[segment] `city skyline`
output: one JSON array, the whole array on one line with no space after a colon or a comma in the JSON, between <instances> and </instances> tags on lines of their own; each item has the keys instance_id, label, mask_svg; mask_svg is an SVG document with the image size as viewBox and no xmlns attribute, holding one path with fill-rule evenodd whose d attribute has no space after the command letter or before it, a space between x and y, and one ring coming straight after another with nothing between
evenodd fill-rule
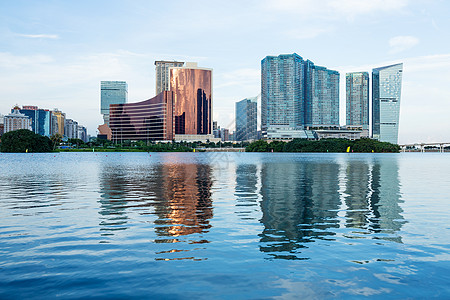
<instances>
[{"instance_id":1,"label":"city skyline","mask_svg":"<svg viewBox=\"0 0 450 300\"><path fill-rule=\"evenodd\" d=\"M129 102L137 102L154 96L156 76L154 62L158 60L194 61L214 69L214 119L223 127L233 128L234 102L258 94L260 90L260 60L266 56L297 52L317 63L340 73L340 124L345 125L345 74L349 72L369 72L374 68L404 62L399 134L399 143L445 141L450 134L450 125L446 113L450 108L447 100L450 96L450 42L449 35L450 22L445 13L450 9L450 4L437 1L409 1L403 0L366 2L346 0L337 2L331 0L315 4L311 1L284 1L208 3L200 1L190 4L181 2L167 3L128 2L118 1L74 4L49 2L32 3L20 1L0 3L0 79L3 83L0 93L0 113L7 114L15 103L45 107L58 107L86 126L92 136L103 119L98 111L100 99L98 83L103 80L125 80L129 85ZM192 16L194 10L214 20L206 27Z\"/></svg>"}]
</instances>

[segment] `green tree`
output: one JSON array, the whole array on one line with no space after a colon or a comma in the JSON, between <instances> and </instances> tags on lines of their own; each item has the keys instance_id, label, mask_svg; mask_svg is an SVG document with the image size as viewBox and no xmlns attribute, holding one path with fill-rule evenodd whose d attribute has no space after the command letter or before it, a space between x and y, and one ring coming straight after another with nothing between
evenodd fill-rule
<instances>
[{"instance_id":1,"label":"green tree","mask_svg":"<svg viewBox=\"0 0 450 300\"><path fill-rule=\"evenodd\" d=\"M1 144L0 148L1 152L21 153L30 152L34 153L39 152L52 152L52 141L47 137L36 134L30 130L24 129L13 131L3 134L1 138Z\"/></svg>"}]
</instances>

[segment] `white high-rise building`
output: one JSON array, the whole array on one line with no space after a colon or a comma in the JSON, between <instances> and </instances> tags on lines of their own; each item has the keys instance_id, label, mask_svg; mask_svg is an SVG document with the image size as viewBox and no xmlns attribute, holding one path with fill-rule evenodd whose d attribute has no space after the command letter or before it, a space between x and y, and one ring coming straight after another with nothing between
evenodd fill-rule
<instances>
[{"instance_id":1,"label":"white high-rise building","mask_svg":"<svg viewBox=\"0 0 450 300\"><path fill-rule=\"evenodd\" d=\"M169 91L170 89L170 78L169 69L175 67L182 67L184 66L184 62L171 61L155 61L156 81L156 95L157 95L164 91Z\"/></svg>"}]
</instances>

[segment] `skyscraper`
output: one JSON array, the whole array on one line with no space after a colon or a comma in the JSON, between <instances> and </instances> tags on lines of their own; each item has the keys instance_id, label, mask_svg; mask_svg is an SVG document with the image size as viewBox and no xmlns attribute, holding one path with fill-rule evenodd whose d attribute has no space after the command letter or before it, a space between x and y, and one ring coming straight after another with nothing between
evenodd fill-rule
<instances>
[{"instance_id":1,"label":"skyscraper","mask_svg":"<svg viewBox=\"0 0 450 300\"><path fill-rule=\"evenodd\" d=\"M173 104L175 128L175 135L212 135L212 69L200 68L195 64L190 63L185 67L174 67L169 69L170 77L170 89L173 93L174 100Z\"/></svg>"},{"instance_id":2,"label":"skyscraper","mask_svg":"<svg viewBox=\"0 0 450 300\"><path fill-rule=\"evenodd\" d=\"M324 67L316 66L309 60L305 61L297 53L286 55L268 56L262 60L261 65L261 128L263 136L277 138L309 138L308 133L303 129L310 127L339 126L339 73Z\"/></svg>"},{"instance_id":3,"label":"skyscraper","mask_svg":"<svg viewBox=\"0 0 450 300\"><path fill-rule=\"evenodd\" d=\"M64 125L65 136L70 139L75 139L79 138L78 135L78 122L71 119L65 119L65 127Z\"/></svg>"},{"instance_id":4,"label":"skyscraper","mask_svg":"<svg viewBox=\"0 0 450 300\"><path fill-rule=\"evenodd\" d=\"M309 127L320 127L339 126L339 72L319 66L315 66L309 59L304 65L305 81L304 85L305 91L305 125Z\"/></svg>"},{"instance_id":5,"label":"skyscraper","mask_svg":"<svg viewBox=\"0 0 450 300\"><path fill-rule=\"evenodd\" d=\"M56 131L53 131L53 134L59 134L62 136L64 136L65 132L65 130L64 132L66 114L62 112L57 109L54 109L52 113L56 118L56 121L57 127L53 129L56 129ZM55 119L52 119L52 123L54 120Z\"/></svg>"},{"instance_id":6,"label":"skyscraper","mask_svg":"<svg viewBox=\"0 0 450 300\"><path fill-rule=\"evenodd\" d=\"M294 54L274 56L267 56L261 62L261 129L265 135L269 129L276 130L298 130L304 128L304 80L303 59L298 54Z\"/></svg>"},{"instance_id":7,"label":"skyscraper","mask_svg":"<svg viewBox=\"0 0 450 300\"><path fill-rule=\"evenodd\" d=\"M163 91L169 91L170 89L170 78L169 69L173 67L182 67L184 66L184 62L171 61L155 61L156 85L155 84L156 90L156 95L157 95Z\"/></svg>"},{"instance_id":8,"label":"skyscraper","mask_svg":"<svg viewBox=\"0 0 450 300\"><path fill-rule=\"evenodd\" d=\"M251 98L244 99L236 103L236 109L235 113L236 123L236 141L242 141L253 140L257 139L257 97Z\"/></svg>"},{"instance_id":9,"label":"skyscraper","mask_svg":"<svg viewBox=\"0 0 450 300\"><path fill-rule=\"evenodd\" d=\"M128 97L128 87L126 81L101 81L101 114L103 114L104 123L109 125L109 112L110 104L122 104L127 103Z\"/></svg>"},{"instance_id":10,"label":"skyscraper","mask_svg":"<svg viewBox=\"0 0 450 300\"><path fill-rule=\"evenodd\" d=\"M372 134L373 138L384 142L388 142L396 144L398 143L398 135L399 119L401 91L403 63L373 69L372 74Z\"/></svg>"},{"instance_id":11,"label":"skyscraper","mask_svg":"<svg viewBox=\"0 0 450 300\"><path fill-rule=\"evenodd\" d=\"M346 125L355 126L361 126L364 130L368 130L369 126L369 76L368 72L355 72L351 73L346 73Z\"/></svg>"}]
</instances>

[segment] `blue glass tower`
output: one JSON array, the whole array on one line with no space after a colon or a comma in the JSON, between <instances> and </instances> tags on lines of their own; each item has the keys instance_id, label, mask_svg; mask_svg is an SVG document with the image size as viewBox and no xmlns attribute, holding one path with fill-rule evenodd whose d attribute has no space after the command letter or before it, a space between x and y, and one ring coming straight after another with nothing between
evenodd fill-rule
<instances>
[{"instance_id":1,"label":"blue glass tower","mask_svg":"<svg viewBox=\"0 0 450 300\"><path fill-rule=\"evenodd\" d=\"M319 66L315 66L309 59L305 64L305 107L305 125L312 128L323 127L330 127L339 126L339 72Z\"/></svg>"},{"instance_id":2,"label":"blue glass tower","mask_svg":"<svg viewBox=\"0 0 450 300\"><path fill-rule=\"evenodd\" d=\"M369 126L369 72L354 72L352 73L346 73L346 125L355 126L360 126L364 129L368 130Z\"/></svg>"},{"instance_id":3,"label":"blue glass tower","mask_svg":"<svg viewBox=\"0 0 450 300\"><path fill-rule=\"evenodd\" d=\"M297 53L287 55L267 56L261 61L261 126L262 134L266 136L268 132L279 132L279 138L289 137L293 138L299 135L288 133L303 130L308 127L314 128L319 127L339 126L339 72L315 65L309 60L305 61Z\"/></svg>"},{"instance_id":4,"label":"blue glass tower","mask_svg":"<svg viewBox=\"0 0 450 300\"><path fill-rule=\"evenodd\" d=\"M101 114L103 114L104 123L109 125L109 114L110 104L123 104L127 103L128 97L128 87L126 81L101 81Z\"/></svg>"},{"instance_id":5,"label":"blue glass tower","mask_svg":"<svg viewBox=\"0 0 450 300\"><path fill-rule=\"evenodd\" d=\"M235 140L238 141L257 140L257 98L256 98L244 99L236 103L236 136Z\"/></svg>"},{"instance_id":6,"label":"blue glass tower","mask_svg":"<svg viewBox=\"0 0 450 300\"><path fill-rule=\"evenodd\" d=\"M40 109L33 106L29 106L19 110L20 113L24 114L30 118L32 123L31 127L34 132L41 135L50 137L52 134L52 112L48 110Z\"/></svg>"},{"instance_id":7,"label":"blue glass tower","mask_svg":"<svg viewBox=\"0 0 450 300\"><path fill-rule=\"evenodd\" d=\"M402 81L403 63L373 69L372 74L372 138L385 142L397 144L398 142L399 115L400 111L401 87Z\"/></svg>"},{"instance_id":8,"label":"blue glass tower","mask_svg":"<svg viewBox=\"0 0 450 300\"><path fill-rule=\"evenodd\" d=\"M263 59L261 63L261 111L261 129L264 135L270 127L294 130L299 129L303 129L304 125L304 83L303 58L295 53L294 54L274 56L268 56Z\"/></svg>"}]
</instances>

